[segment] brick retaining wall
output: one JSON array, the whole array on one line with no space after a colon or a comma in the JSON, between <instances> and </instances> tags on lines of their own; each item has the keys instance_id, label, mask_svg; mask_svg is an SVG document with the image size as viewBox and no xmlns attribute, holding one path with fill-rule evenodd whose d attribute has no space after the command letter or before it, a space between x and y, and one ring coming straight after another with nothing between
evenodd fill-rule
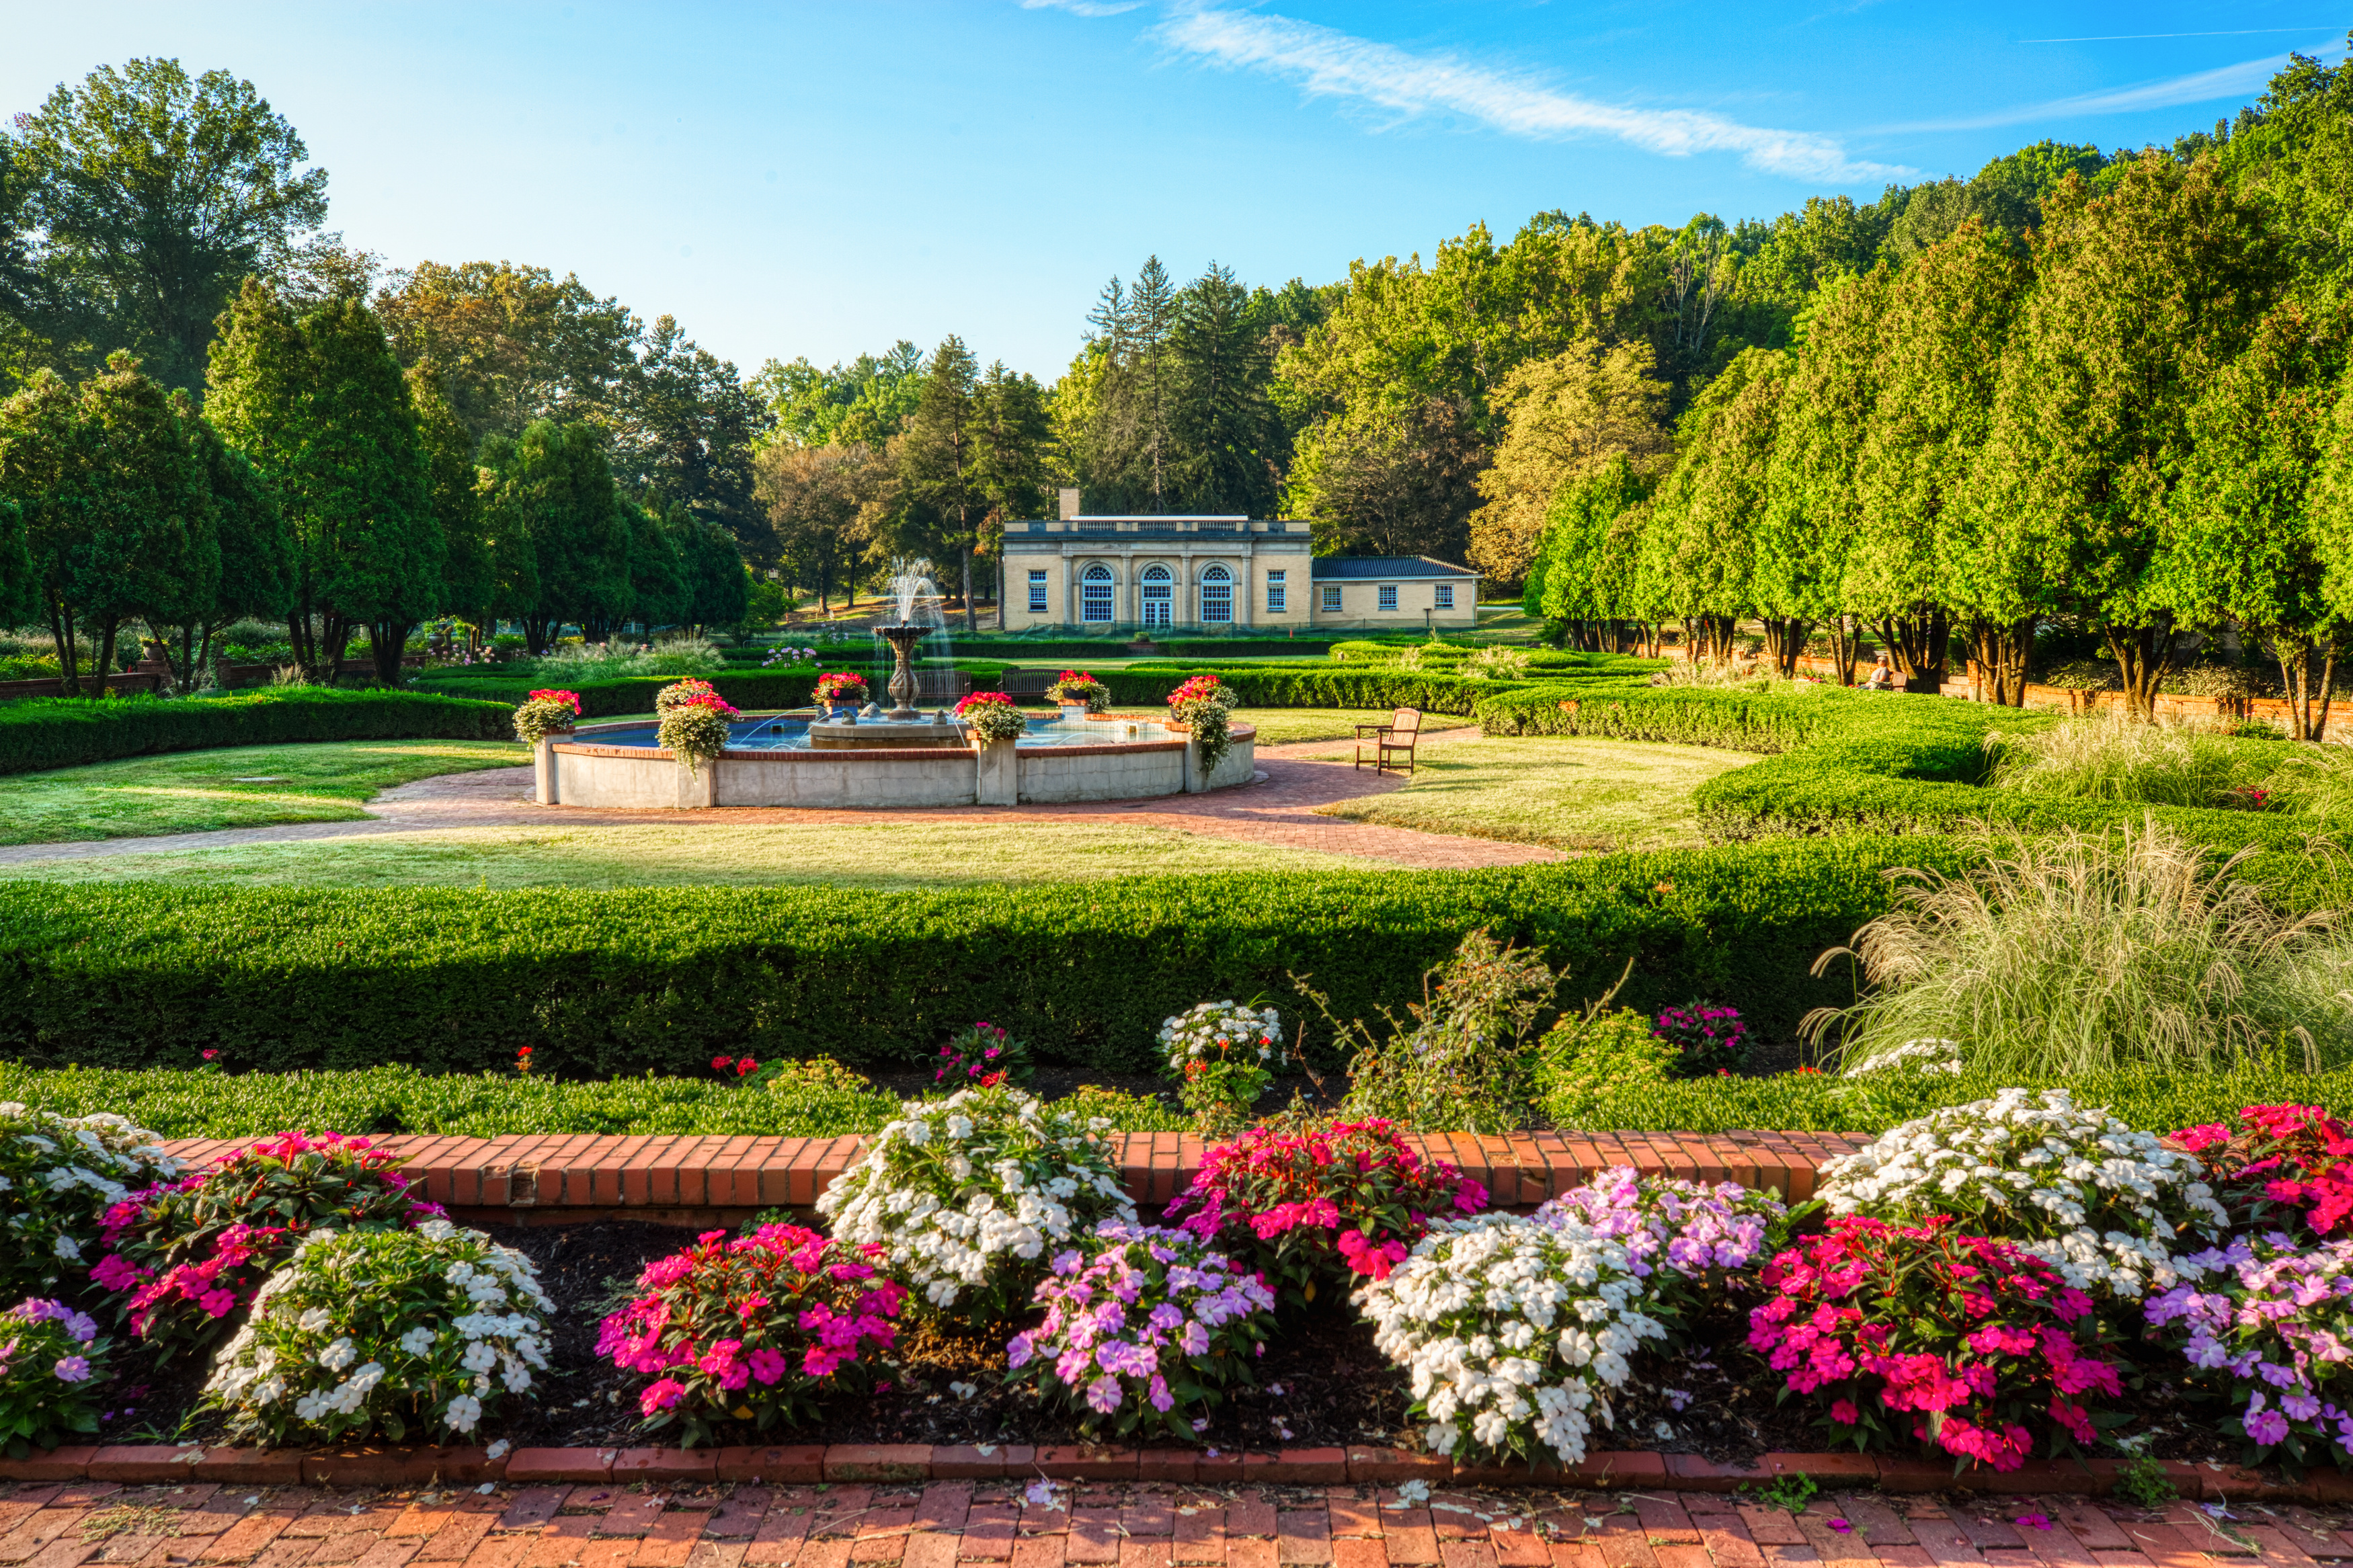
<instances>
[{"instance_id":1,"label":"brick retaining wall","mask_svg":"<svg viewBox=\"0 0 2353 1568\"><path fill-rule=\"evenodd\" d=\"M425 1195L468 1218L532 1224L567 1223L621 1216L678 1221L743 1216L763 1207L807 1208L859 1155L862 1140L760 1137L521 1134L489 1139L428 1135L393 1136L377 1140L397 1154L403 1171L424 1183ZM1862 1140L1839 1133L1737 1131L1725 1133L1540 1132L1495 1137L1446 1134L1413 1139L1430 1155L1453 1163L1487 1186L1497 1207L1531 1207L1611 1166L1629 1165L1647 1173L1777 1189L1792 1202L1811 1197L1820 1165L1860 1146ZM1140 1205L1163 1205L1188 1185L1200 1167L1203 1142L1190 1133L1114 1133L1123 1183ZM201 1165L243 1146L248 1140L177 1140L168 1145L181 1159Z\"/></svg>"}]
</instances>

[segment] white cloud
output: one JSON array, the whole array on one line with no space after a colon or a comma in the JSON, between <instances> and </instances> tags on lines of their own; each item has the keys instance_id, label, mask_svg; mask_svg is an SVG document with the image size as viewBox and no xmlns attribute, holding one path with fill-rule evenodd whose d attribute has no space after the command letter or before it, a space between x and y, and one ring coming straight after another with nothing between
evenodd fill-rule
<instances>
[{"instance_id":1,"label":"white cloud","mask_svg":"<svg viewBox=\"0 0 2353 1568\"><path fill-rule=\"evenodd\" d=\"M1911 175L1910 169L1851 159L1837 139L1814 133L1752 127L1704 111L1613 106L1562 91L1525 76L1509 75L1447 55L1422 55L1282 16L1204 8L1176 13L1156 29L1156 37L1173 48L1223 67L1262 70L1296 80L1311 94L1361 100L1408 116L1434 111L1457 113L1514 136L1547 140L1581 135L1606 135L1667 157L1714 152L1735 153L1752 168L1790 177L1853 184Z\"/></svg>"},{"instance_id":2,"label":"white cloud","mask_svg":"<svg viewBox=\"0 0 2353 1568\"><path fill-rule=\"evenodd\" d=\"M1888 127L1902 132L1970 130L2077 117L2102 115L2194 104L2225 99L2244 100L2263 91L2273 75L2288 64L2290 56L2283 54L2125 88L2098 91L1955 118ZM2345 55L2344 41L2320 43L2311 53L2325 58Z\"/></svg>"},{"instance_id":3,"label":"white cloud","mask_svg":"<svg viewBox=\"0 0 2353 1568\"><path fill-rule=\"evenodd\" d=\"M1083 17L1102 17L1114 16L1140 8L1147 0L1018 0L1023 9L1060 9Z\"/></svg>"}]
</instances>

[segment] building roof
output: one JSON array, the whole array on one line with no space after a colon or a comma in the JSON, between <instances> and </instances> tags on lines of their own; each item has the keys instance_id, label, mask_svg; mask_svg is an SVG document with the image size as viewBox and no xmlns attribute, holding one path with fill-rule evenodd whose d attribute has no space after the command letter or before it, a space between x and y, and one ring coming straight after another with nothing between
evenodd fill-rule
<instances>
[{"instance_id":1,"label":"building roof","mask_svg":"<svg viewBox=\"0 0 2353 1568\"><path fill-rule=\"evenodd\" d=\"M1313 559L1312 580L1377 580L1444 577L1474 580L1479 574L1472 570L1423 556L1389 557L1324 556Z\"/></svg>"}]
</instances>

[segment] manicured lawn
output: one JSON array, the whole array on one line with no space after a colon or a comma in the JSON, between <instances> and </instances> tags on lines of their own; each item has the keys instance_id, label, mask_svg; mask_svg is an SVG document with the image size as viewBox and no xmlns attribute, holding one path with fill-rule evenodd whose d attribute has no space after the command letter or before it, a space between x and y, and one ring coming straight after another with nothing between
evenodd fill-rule
<instances>
[{"instance_id":1,"label":"manicured lawn","mask_svg":"<svg viewBox=\"0 0 2353 1568\"><path fill-rule=\"evenodd\" d=\"M142 837L280 823L358 819L365 816L360 805L383 789L433 775L527 763L529 752L518 742L447 740L329 742L180 752L0 778L0 843L14 844Z\"/></svg>"},{"instance_id":2,"label":"manicured lawn","mask_svg":"<svg viewBox=\"0 0 2353 1568\"><path fill-rule=\"evenodd\" d=\"M337 887L443 886L619 888L672 886L749 887L808 884L888 889L978 883L1042 883L1138 875L1262 870L1364 869L1371 862L1096 818L1052 824L897 818L879 812L873 821L850 824L486 827L339 837L170 854L123 854L0 866L0 876L79 882L165 879L193 883Z\"/></svg>"},{"instance_id":3,"label":"manicured lawn","mask_svg":"<svg viewBox=\"0 0 2353 1568\"><path fill-rule=\"evenodd\" d=\"M1324 806L1324 814L1389 826L1546 845L1567 850L1598 851L1698 847L1701 842L1692 794L1710 778L1757 760L1753 754L1711 748L1563 737L1445 740L1421 747L1418 772L1404 789Z\"/></svg>"},{"instance_id":4,"label":"manicured lawn","mask_svg":"<svg viewBox=\"0 0 2353 1568\"><path fill-rule=\"evenodd\" d=\"M1324 740L1353 740L1358 723L1386 723L1391 719L1392 710L1368 710L1326 709L1238 709L1235 720L1258 727L1257 744L1278 745ZM1424 731L1461 728L1475 722L1467 717L1425 713L1423 723Z\"/></svg>"}]
</instances>

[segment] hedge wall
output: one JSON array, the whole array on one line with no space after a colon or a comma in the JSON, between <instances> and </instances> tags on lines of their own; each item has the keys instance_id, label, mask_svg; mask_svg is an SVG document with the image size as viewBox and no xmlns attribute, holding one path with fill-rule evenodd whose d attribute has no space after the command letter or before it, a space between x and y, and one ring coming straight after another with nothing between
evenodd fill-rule
<instances>
[{"instance_id":1,"label":"hedge wall","mask_svg":"<svg viewBox=\"0 0 2353 1568\"><path fill-rule=\"evenodd\" d=\"M1247 707L1382 709L1410 706L1430 711L1468 716L1481 699L1515 689L1519 683L1481 680L1432 672L1406 672L1394 667L1310 665L1260 666L1199 664L1141 665L1124 670L1100 672L1115 706L1151 706L1164 703L1168 694L1194 674L1210 673L1240 694Z\"/></svg>"},{"instance_id":2,"label":"hedge wall","mask_svg":"<svg viewBox=\"0 0 2353 1568\"><path fill-rule=\"evenodd\" d=\"M1092 638L965 637L949 628L954 647L1020 666L1052 659L1080 659L1125 657L1132 636L1125 633ZM1298 655L1303 657L1322 657L1332 645L1330 637L1233 637L1161 638L1152 646L1171 657L1216 658L1220 657Z\"/></svg>"},{"instance_id":3,"label":"hedge wall","mask_svg":"<svg viewBox=\"0 0 2353 1568\"><path fill-rule=\"evenodd\" d=\"M715 689L731 703L744 710L772 710L807 706L812 700L818 668L806 666L793 670L723 671L708 678ZM652 712L654 695L679 677L633 677L616 679L580 682L567 688L580 696L583 718L597 718ZM419 679L416 689L445 691L493 700L510 708L525 700L532 689L546 688L547 679L449 675Z\"/></svg>"},{"instance_id":4,"label":"hedge wall","mask_svg":"<svg viewBox=\"0 0 2353 1568\"><path fill-rule=\"evenodd\" d=\"M1207 997L1266 994L1293 1013L1289 973L1309 975L1347 1017L1420 998L1420 972L1476 927L1540 946L1572 975L1563 996L1575 1003L1608 988L1630 955L1640 959L1624 999L1642 1007L1707 999L1736 1004L1767 1036L1787 1039L1810 1007L1852 1000L1849 977L1810 978L1810 961L1886 905L1885 867L1949 855L1938 841L1764 840L1715 851L1624 856L1477 872L1276 874L1124 879L1100 883L883 892L850 889L533 890L237 889L0 883L0 1055L36 1064L194 1066L202 1048L220 1047L234 1067L276 1071L405 1062L433 1070L503 1067L527 1043L543 1068L575 1075L701 1071L716 1051L913 1063L975 1016L1008 1025L1049 1060L1116 1070L1149 1070L1161 1019Z\"/></svg>"},{"instance_id":5,"label":"hedge wall","mask_svg":"<svg viewBox=\"0 0 2353 1568\"><path fill-rule=\"evenodd\" d=\"M264 689L199 699L114 698L102 700L41 699L0 705L0 774L56 769L153 753L214 748L377 739L513 739L511 705L417 692L294 688Z\"/></svg>"}]
</instances>

